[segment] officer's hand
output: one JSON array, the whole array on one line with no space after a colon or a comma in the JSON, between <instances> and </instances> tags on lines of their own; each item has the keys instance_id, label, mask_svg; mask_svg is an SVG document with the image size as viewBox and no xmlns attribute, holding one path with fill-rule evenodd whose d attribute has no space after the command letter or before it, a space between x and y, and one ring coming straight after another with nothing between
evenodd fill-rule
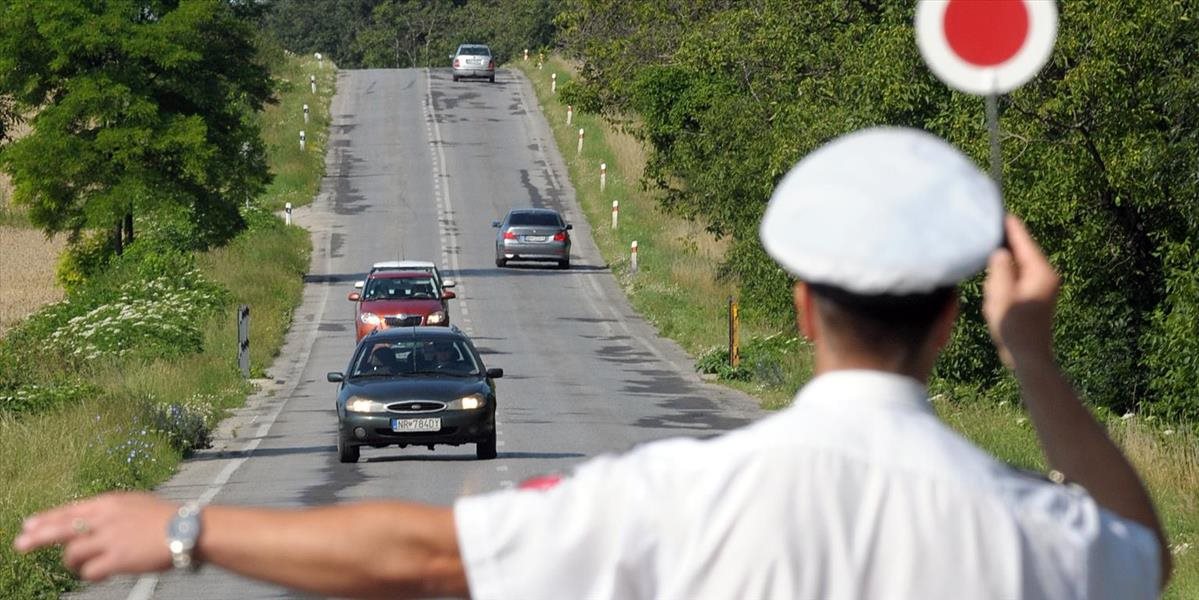
<instances>
[{"instance_id":1,"label":"officer's hand","mask_svg":"<svg viewBox=\"0 0 1199 600\"><path fill-rule=\"evenodd\" d=\"M1060 278L1021 221L1013 215L1007 215L1005 222L1006 235L1010 249L1000 248L990 256L984 287L983 313L1002 360L1010 368L1030 360L1052 360L1052 321L1060 283Z\"/></svg>"},{"instance_id":2,"label":"officer's hand","mask_svg":"<svg viewBox=\"0 0 1199 600\"><path fill-rule=\"evenodd\" d=\"M63 562L85 580L98 581L118 573L140 573L165 570L173 566L166 541L167 524L177 510L177 505L143 493L113 493L52 509L25 519L22 531L14 541L14 547L22 553L57 544L64 546Z\"/></svg>"}]
</instances>

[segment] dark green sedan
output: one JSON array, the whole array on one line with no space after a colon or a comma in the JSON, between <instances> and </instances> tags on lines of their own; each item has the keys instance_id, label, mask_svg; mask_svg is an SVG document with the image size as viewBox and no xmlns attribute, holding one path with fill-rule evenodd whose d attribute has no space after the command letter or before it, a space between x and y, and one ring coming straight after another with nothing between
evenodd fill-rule
<instances>
[{"instance_id":1,"label":"dark green sedan","mask_svg":"<svg viewBox=\"0 0 1199 600\"><path fill-rule=\"evenodd\" d=\"M361 446L384 447L396 444L400 447L475 444L477 459L496 458L496 394L494 380L503 376L503 369L487 369L470 339L455 327L409 327L388 329L364 337L357 346L346 372L329 372L327 380L340 384L336 407L339 422L337 444L340 461L351 463L359 461Z\"/></svg>"}]
</instances>

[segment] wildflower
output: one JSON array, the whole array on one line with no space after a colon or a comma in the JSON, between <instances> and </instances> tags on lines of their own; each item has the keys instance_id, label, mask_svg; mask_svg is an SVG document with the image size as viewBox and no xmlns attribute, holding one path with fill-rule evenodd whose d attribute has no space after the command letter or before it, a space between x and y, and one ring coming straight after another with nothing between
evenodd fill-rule
<instances>
[{"instance_id":1,"label":"wildflower","mask_svg":"<svg viewBox=\"0 0 1199 600\"><path fill-rule=\"evenodd\" d=\"M1163 434L1167 436L1172 435L1175 433L1174 429L1164 429Z\"/></svg>"},{"instance_id":2,"label":"wildflower","mask_svg":"<svg viewBox=\"0 0 1199 600\"><path fill-rule=\"evenodd\" d=\"M1121 420L1126 421L1135 417L1135 413L1132 412L1128 412L1121 416Z\"/></svg>"},{"instance_id":3,"label":"wildflower","mask_svg":"<svg viewBox=\"0 0 1199 600\"><path fill-rule=\"evenodd\" d=\"M1024 417L1021 417L1016 419L1016 424L1022 426L1026 423L1028 419Z\"/></svg>"}]
</instances>

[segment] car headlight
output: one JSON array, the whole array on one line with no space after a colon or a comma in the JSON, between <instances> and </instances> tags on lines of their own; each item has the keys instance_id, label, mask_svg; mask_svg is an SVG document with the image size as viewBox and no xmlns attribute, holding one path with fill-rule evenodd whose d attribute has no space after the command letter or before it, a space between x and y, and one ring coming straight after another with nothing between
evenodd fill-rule
<instances>
[{"instance_id":1,"label":"car headlight","mask_svg":"<svg viewBox=\"0 0 1199 600\"><path fill-rule=\"evenodd\" d=\"M439 325L445 323L447 318L444 311L436 311L428 315L425 322L429 325Z\"/></svg>"},{"instance_id":2,"label":"car headlight","mask_svg":"<svg viewBox=\"0 0 1199 600\"><path fill-rule=\"evenodd\" d=\"M361 314L359 318L362 323L369 325L378 325L383 321L379 316L369 312L365 312Z\"/></svg>"},{"instance_id":3,"label":"car headlight","mask_svg":"<svg viewBox=\"0 0 1199 600\"><path fill-rule=\"evenodd\" d=\"M474 410L484 407L486 403L486 398L481 394L472 394L449 402L447 408L458 410Z\"/></svg>"},{"instance_id":4,"label":"car headlight","mask_svg":"<svg viewBox=\"0 0 1199 600\"><path fill-rule=\"evenodd\" d=\"M384 403L374 400L362 398L350 398L346 404L346 410L350 412L366 413L385 412L387 409Z\"/></svg>"}]
</instances>

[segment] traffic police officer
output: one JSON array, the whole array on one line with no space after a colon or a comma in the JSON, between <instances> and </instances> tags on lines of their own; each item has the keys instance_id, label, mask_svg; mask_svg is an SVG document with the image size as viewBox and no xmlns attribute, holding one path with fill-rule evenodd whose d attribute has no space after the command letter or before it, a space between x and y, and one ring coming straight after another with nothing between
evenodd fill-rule
<instances>
[{"instance_id":1,"label":"traffic police officer","mask_svg":"<svg viewBox=\"0 0 1199 600\"><path fill-rule=\"evenodd\" d=\"M109 495L31 517L15 544L22 551L54 543L66 544L64 560L87 578L165 569L173 564L212 563L242 574L338 597L461 595L495 599L962 598L1152 598L1169 577L1168 553L1158 519L1138 476L1079 401L1053 361L1050 336L1058 277L1018 220L1004 215L995 185L962 154L932 134L878 127L835 140L802 160L778 185L761 225L763 247L798 280L794 291L799 327L814 347L815 375L787 409L740 430L707 440L677 439L647 444L625 455L592 459L558 484L461 498L452 508L379 501L297 511L209 506L199 513L144 494ZM925 383L957 317L955 285L987 265L983 310L1002 358L1013 369L1047 458L1066 486L1016 472L980 450L942 423L930 407ZM161 531L185 518L195 536L164 546Z\"/></svg>"}]
</instances>

